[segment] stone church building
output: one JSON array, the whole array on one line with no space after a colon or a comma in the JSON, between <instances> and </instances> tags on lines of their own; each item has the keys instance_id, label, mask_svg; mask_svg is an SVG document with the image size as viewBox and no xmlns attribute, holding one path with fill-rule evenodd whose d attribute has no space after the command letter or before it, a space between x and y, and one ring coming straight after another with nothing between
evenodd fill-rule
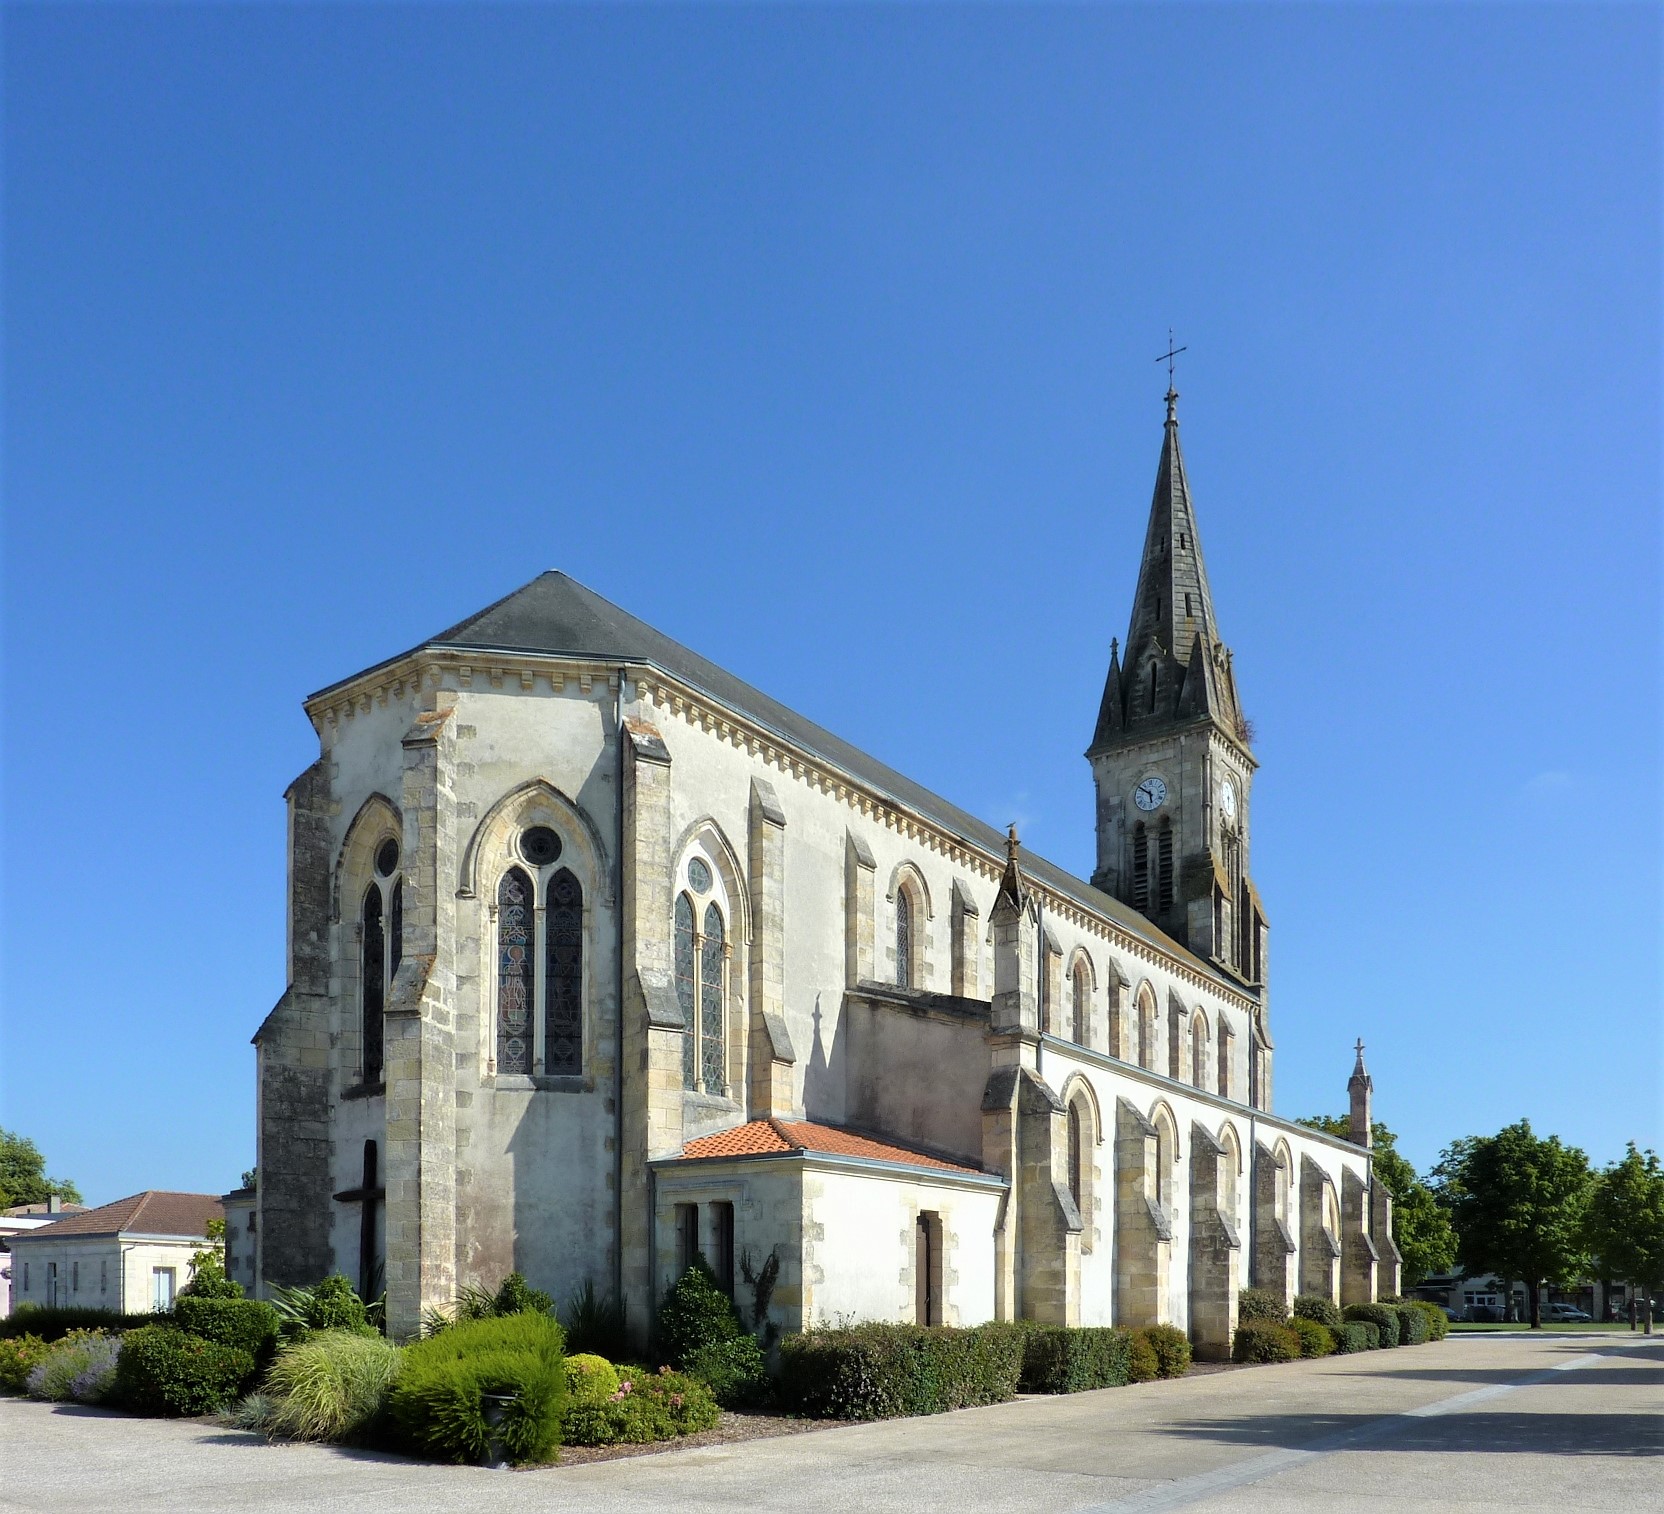
<instances>
[{"instance_id":1,"label":"stone church building","mask_svg":"<svg viewBox=\"0 0 1664 1514\"><path fill-rule=\"evenodd\" d=\"M696 1251L749 1303L746 1278L777 1257L772 1316L785 1330L847 1317L962 1324L1017 1316L1078 1324L1173 1322L1204 1352L1226 1349L1242 1285L1363 1301L1398 1288L1388 1194L1372 1180L1362 1048L1351 1084L1355 1141L1338 1141L1272 1115L1273 1045L1267 999L1267 918L1251 873L1252 740L1210 595L1171 394L1127 642L1114 648L1087 755L1096 791L1096 868L1090 881L1071 876L558 572L549 572L458 625L305 701L321 754L289 789L288 987L256 1035L259 1093L257 1267L262 1284L311 1281L336 1268L386 1296L393 1334L414 1334L423 1311L516 1269L562 1300L587 1280L624 1298L632 1330L645 1335L654 1302Z\"/></svg>"}]
</instances>

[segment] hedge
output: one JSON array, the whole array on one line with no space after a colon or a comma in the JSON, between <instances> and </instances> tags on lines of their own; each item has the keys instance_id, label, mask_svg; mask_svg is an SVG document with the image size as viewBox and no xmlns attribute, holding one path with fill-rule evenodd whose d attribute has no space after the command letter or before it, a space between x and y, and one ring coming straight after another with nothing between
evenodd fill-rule
<instances>
[{"instance_id":1,"label":"hedge","mask_svg":"<svg viewBox=\"0 0 1664 1514\"><path fill-rule=\"evenodd\" d=\"M1450 1324L1449 1318L1444 1309L1436 1304L1423 1300L1411 1299L1405 1301L1407 1305L1425 1316L1428 1327L1428 1339L1434 1341L1442 1340L1448 1333Z\"/></svg>"},{"instance_id":2,"label":"hedge","mask_svg":"<svg viewBox=\"0 0 1664 1514\"><path fill-rule=\"evenodd\" d=\"M1336 1353L1347 1354L1377 1349L1379 1342L1379 1333L1376 1326L1366 1322L1352 1321L1343 1323L1337 1327L1329 1327Z\"/></svg>"},{"instance_id":3,"label":"hedge","mask_svg":"<svg viewBox=\"0 0 1664 1514\"><path fill-rule=\"evenodd\" d=\"M199 1338L167 1325L151 1325L126 1332L118 1360L112 1397L119 1403L140 1414L196 1416L223 1410L255 1372L255 1362L249 1353Z\"/></svg>"},{"instance_id":4,"label":"hedge","mask_svg":"<svg viewBox=\"0 0 1664 1514\"><path fill-rule=\"evenodd\" d=\"M1132 1337L1127 1330L1116 1327L1070 1327L1035 1324L1025 1327L1020 1389L1029 1393L1069 1393L1125 1385L1130 1379Z\"/></svg>"},{"instance_id":5,"label":"hedge","mask_svg":"<svg viewBox=\"0 0 1664 1514\"><path fill-rule=\"evenodd\" d=\"M419 1452L445 1461L481 1461L496 1442L511 1461L521 1463L551 1460L559 1447L566 1392L563 1330L552 1317L535 1313L460 1322L407 1348L388 1401L392 1419L408 1444ZM500 1423L493 1426L487 1418L486 1395L505 1395Z\"/></svg>"},{"instance_id":6,"label":"hedge","mask_svg":"<svg viewBox=\"0 0 1664 1514\"><path fill-rule=\"evenodd\" d=\"M279 1312L269 1303L238 1297L180 1294L173 1307L173 1322L187 1334L247 1352L260 1364L265 1364L275 1350L280 1324Z\"/></svg>"},{"instance_id":7,"label":"hedge","mask_svg":"<svg viewBox=\"0 0 1664 1514\"><path fill-rule=\"evenodd\" d=\"M1430 1330L1428 1318L1421 1310L1408 1303L1391 1305L1399 1321L1400 1344L1413 1345L1426 1343L1429 1338Z\"/></svg>"},{"instance_id":8,"label":"hedge","mask_svg":"<svg viewBox=\"0 0 1664 1514\"><path fill-rule=\"evenodd\" d=\"M1299 1341L1299 1355L1306 1358L1327 1356L1336 1350L1333 1328L1314 1319L1297 1314L1289 1322L1287 1328L1292 1331Z\"/></svg>"},{"instance_id":9,"label":"hedge","mask_svg":"<svg viewBox=\"0 0 1664 1514\"><path fill-rule=\"evenodd\" d=\"M61 1339L72 1330L89 1329L112 1333L135 1329L157 1323L160 1316L151 1313L124 1314L102 1309L72 1307L48 1308L26 1303L18 1306L11 1315L0 1319L0 1340L30 1335L50 1343Z\"/></svg>"},{"instance_id":10,"label":"hedge","mask_svg":"<svg viewBox=\"0 0 1664 1514\"><path fill-rule=\"evenodd\" d=\"M1400 1322L1398 1312L1393 1306L1376 1303L1348 1305L1343 1312L1343 1320L1350 1322L1362 1322L1375 1325L1379 1333L1379 1346L1384 1349L1396 1347L1400 1340Z\"/></svg>"},{"instance_id":11,"label":"hedge","mask_svg":"<svg viewBox=\"0 0 1664 1514\"><path fill-rule=\"evenodd\" d=\"M1292 1312L1294 1317L1307 1319L1329 1327L1339 1327L1343 1322L1341 1310L1330 1298L1320 1295L1301 1294L1295 1298Z\"/></svg>"},{"instance_id":12,"label":"hedge","mask_svg":"<svg viewBox=\"0 0 1664 1514\"><path fill-rule=\"evenodd\" d=\"M1283 1323L1289 1318L1289 1311L1282 1296L1271 1291L1257 1288L1242 1288L1238 1296L1238 1317L1240 1323L1257 1322Z\"/></svg>"},{"instance_id":13,"label":"hedge","mask_svg":"<svg viewBox=\"0 0 1664 1514\"><path fill-rule=\"evenodd\" d=\"M967 1406L1005 1401L1016 1393L1021 1378L1028 1332L1021 1325L993 1324L964 1329L871 1323L836 1329L816 1329L784 1338L781 1345L781 1392L789 1406L808 1416L860 1420L938 1413Z\"/></svg>"},{"instance_id":14,"label":"hedge","mask_svg":"<svg viewBox=\"0 0 1664 1514\"><path fill-rule=\"evenodd\" d=\"M1291 1361L1301 1355L1301 1340L1291 1327L1268 1320L1251 1320L1239 1325L1233 1340L1232 1359L1238 1362L1267 1363Z\"/></svg>"}]
</instances>

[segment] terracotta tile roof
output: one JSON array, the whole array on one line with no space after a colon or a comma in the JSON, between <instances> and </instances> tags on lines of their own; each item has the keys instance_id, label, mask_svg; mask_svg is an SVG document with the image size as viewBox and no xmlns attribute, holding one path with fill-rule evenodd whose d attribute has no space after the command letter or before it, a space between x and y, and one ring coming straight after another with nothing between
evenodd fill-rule
<instances>
[{"instance_id":1,"label":"terracotta tile roof","mask_svg":"<svg viewBox=\"0 0 1664 1514\"><path fill-rule=\"evenodd\" d=\"M219 1199L214 1195L149 1190L102 1206L66 1216L12 1240L25 1239L54 1240L72 1235L97 1236L133 1233L194 1238L204 1236L208 1220L224 1217Z\"/></svg>"},{"instance_id":2,"label":"terracotta tile roof","mask_svg":"<svg viewBox=\"0 0 1664 1514\"><path fill-rule=\"evenodd\" d=\"M980 1174L979 1169L838 1127L812 1121L758 1120L688 1142L680 1155L687 1160L718 1157L741 1157L796 1152L825 1153L951 1172Z\"/></svg>"},{"instance_id":3,"label":"terracotta tile roof","mask_svg":"<svg viewBox=\"0 0 1664 1514\"><path fill-rule=\"evenodd\" d=\"M11 1206L0 1212L1 1216L11 1218L24 1218L45 1217L51 1214L66 1216L85 1212L88 1206L72 1203L61 1203L55 1211L46 1202Z\"/></svg>"}]
</instances>

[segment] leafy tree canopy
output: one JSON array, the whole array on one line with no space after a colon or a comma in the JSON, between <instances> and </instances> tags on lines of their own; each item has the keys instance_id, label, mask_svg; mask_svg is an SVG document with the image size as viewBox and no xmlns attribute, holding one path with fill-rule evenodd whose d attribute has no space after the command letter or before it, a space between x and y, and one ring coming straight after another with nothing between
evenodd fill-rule
<instances>
[{"instance_id":1,"label":"leafy tree canopy","mask_svg":"<svg viewBox=\"0 0 1664 1514\"><path fill-rule=\"evenodd\" d=\"M68 1203L82 1203L81 1193L72 1181L45 1177L45 1158L33 1141L21 1135L0 1128L0 1209L19 1205L44 1203L54 1195Z\"/></svg>"},{"instance_id":2,"label":"leafy tree canopy","mask_svg":"<svg viewBox=\"0 0 1664 1514\"><path fill-rule=\"evenodd\" d=\"M1654 1151L1640 1151L1631 1141L1624 1159L1606 1168L1594 1180L1584 1224L1584 1240L1597 1273L1603 1277L1644 1285L1650 1295L1664 1284L1664 1169Z\"/></svg>"},{"instance_id":3,"label":"leafy tree canopy","mask_svg":"<svg viewBox=\"0 0 1664 1514\"><path fill-rule=\"evenodd\" d=\"M1586 1266L1585 1219L1592 1185L1587 1157L1580 1149L1562 1144L1558 1137L1538 1138L1525 1119L1492 1136L1464 1138L1446 1149L1434 1171L1441 1206L1448 1210L1458 1236L1458 1259L1468 1275L1487 1273L1528 1283L1532 1326L1540 1326L1539 1286L1543 1284L1571 1284Z\"/></svg>"},{"instance_id":4,"label":"leafy tree canopy","mask_svg":"<svg viewBox=\"0 0 1664 1514\"><path fill-rule=\"evenodd\" d=\"M1396 1135L1381 1122L1372 1123L1375 1174L1394 1198L1393 1237L1403 1259L1403 1286L1412 1287L1426 1277L1449 1270L1456 1258L1456 1238L1448 1214L1438 1203L1431 1189L1418 1177L1410 1163L1396 1149ZM1344 1139L1350 1134L1349 1117L1321 1115L1299 1119L1298 1124Z\"/></svg>"}]
</instances>

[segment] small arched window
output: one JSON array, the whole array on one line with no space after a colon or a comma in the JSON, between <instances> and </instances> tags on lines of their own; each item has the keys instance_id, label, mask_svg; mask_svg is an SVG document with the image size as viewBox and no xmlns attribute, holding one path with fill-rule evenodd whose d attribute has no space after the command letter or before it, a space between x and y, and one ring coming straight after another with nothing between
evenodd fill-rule
<instances>
[{"instance_id":1,"label":"small arched window","mask_svg":"<svg viewBox=\"0 0 1664 1514\"><path fill-rule=\"evenodd\" d=\"M1221 1210L1234 1227L1238 1223L1239 1182L1241 1161L1240 1150L1232 1126L1226 1125L1221 1140L1223 1155L1220 1165L1222 1174L1219 1197Z\"/></svg>"},{"instance_id":2,"label":"small arched window","mask_svg":"<svg viewBox=\"0 0 1664 1514\"><path fill-rule=\"evenodd\" d=\"M904 886L897 889L895 908L896 938L896 983L903 988L913 986L912 954L913 946L913 911L910 891Z\"/></svg>"},{"instance_id":3,"label":"small arched window","mask_svg":"<svg viewBox=\"0 0 1664 1514\"><path fill-rule=\"evenodd\" d=\"M1083 1153L1082 1124L1078 1102L1071 1101L1067 1109L1068 1177L1069 1190L1078 1210L1081 1206L1084 1192L1082 1171Z\"/></svg>"},{"instance_id":4,"label":"small arched window","mask_svg":"<svg viewBox=\"0 0 1664 1514\"><path fill-rule=\"evenodd\" d=\"M1138 1032L1139 1036L1138 1055L1138 1064L1148 1070L1154 1070L1156 1054L1156 1010L1153 996L1146 985L1139 995L1138 1006Z\"/></svg>"},{"instance_id":5,"label":"small arched window","mask_svg":"<svg viewBox=\"0 0 1664 1514\"><path fill-rule=\"evenodd\" d=\"M1176 1157L1176 1141L1171 1121L1163 1109L1154 1122L1156 1133L1156 1201L1165 1208L1170 1208L1173 1198L1174 1176L1174 1165Z\"/></svg>"},{"instance_id":6,"label":"small arched window","mask_svg":"<svg viewBox=\"0 0 1664 1514\"><path fill-rule=\"evenodd\" d=\"M533 886L529 877L518 867L505 872L497 890L497 945L498 1007L496 1030L496 1069L499 1074L528 1075L532 1072L534 985L533 948L535 931Z\"/></svg>"},{"instance_id":7,"label":"small arched window","mask_svg":"<svg viewBox=\"0 0 1664 1514\"><path fill-rule=\"evenodd\" d=\"M1209 1069L1209 1025L1206 1017L1199 1008L1192 1016L1192 1033L1191 1082L1199 1089L1206 1088Z\"/></svg>"},{"instance_id":8,"label":"small arched window","mask_svg":"<svg viewBox=\"0 0 1664 1514\"><path fill-rule=\"evenodd\" d=\"M1086 962L1081 959L1076 961L1072 976L1072 1002L1073 1038L1078 1045L1087 1045L1089 1037L1090 984Z\"/></svg>"}]
</instances>

